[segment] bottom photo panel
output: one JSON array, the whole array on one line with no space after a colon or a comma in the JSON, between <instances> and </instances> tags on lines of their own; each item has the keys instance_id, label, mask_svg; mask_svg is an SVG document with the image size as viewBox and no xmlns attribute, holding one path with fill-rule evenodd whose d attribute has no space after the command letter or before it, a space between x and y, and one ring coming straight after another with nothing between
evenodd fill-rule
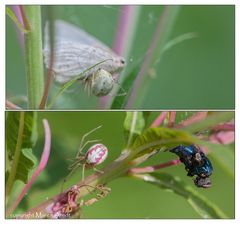
<instances>
[{"instance_id":1,"label":"bottom photo panel","mask_svg":"<svg viewBox=\"0 0 240 235\"><path fill-rule=\"evenodd\" d=\"M234 153L235 137L235 113L222 111L86 111L57 111L53 112L41 111L36 112L20 111L5 111L5 219L12 219L235 219L235 157Z\"/></svg>"}]
</instances>

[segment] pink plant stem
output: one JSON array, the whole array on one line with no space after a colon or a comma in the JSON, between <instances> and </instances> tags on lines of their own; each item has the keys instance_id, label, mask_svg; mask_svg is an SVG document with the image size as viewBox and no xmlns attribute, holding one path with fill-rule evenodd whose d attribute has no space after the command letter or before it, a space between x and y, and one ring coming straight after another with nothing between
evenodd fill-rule
<instances>
[{"instance_id":1,"label":"pink plant stem","mask_svg":"<svg viewBox=\"0 0 240 235\"><path fill-rule=\"evenodd\" d=\"M13 103L7 100L6 101L6 108L8 109L21 110L21 108Z\"/></svg>"},{"instance_id":2,"label":"pink plant stem","mask_svg":"<svg viewBox=\"0 0 240 235\"><path fill-rule=\"evenodd\" d=\"M134 100L135 100L137 93L141 85L144 75L146 72L147 68L148 68L151 61L154 50L156 48L158 40L162 27L165 18L168 11L168 7L166 5L165 9L161 15L160 15L156 30L153 36L153 38L147 51L142 65L140 70L135 80L135 84L132 91L127 103L127 106L125 106L129 109L132 108Z\"/></svg>"},{"instance_id":3,"label":"pink plant stem","mask_svg":"<svg viewBox=\"0 0 240 235\"><path fill-rule=\"evenodd\" d=\"M23 21L21 13L20 6L18 5L15 5L11 6L11 7L13 11L17 17L19 21L22 25L23 26L24 26L23 23Z\"/></svg>"},{"instance_id":4,"label":"pink plant stem","mask_svg":"<svg viewBox=\"0 0 240 235\"><path fill-rule=\"evenodd\" d=\"M224 144L226 145L229 144L233 143L235 140L235 131L233 130L220 130L212 132L210 136L209 137L209 141L213 143Z\"/></svg>"},{"instance_id":5,"label":"pink plant stem","mask_svg":"<svg viewBox=\"0 0 240 235\"><path fill-rule=\"evenodd\" d=\"M182 121L178 126L177 124L177 128L180 128L191 125L191 124L196 123L200 121L205 119L207 116L208 112L198 112L192 116L191 117L187 119Z\"/></svg>"},{"instance_id":6,"label":"pink plant stem","mask_svg":"<svg viewBox=\"0 0 240 235\"><path fill-rule=\"evenodd\" d=\"M20 7L19 5L15 5L11 6L12 9L18 19L18 21L22 24L23 28L24 26L23 20L21 12ZM22 48L24 45L24 33L16 27L19 41Z\"/></svg>"},{"instance_id":7,"label":"pink plant stem","mask_svg":"<svg viewBox=\"0 0 240 235\"><path fill-rule=\"evenodd\" d=\"M45 108L47 101L50 88L51 84L53 81L53 73L52 71L54 59L54 53L52 47L51 48L50 56L50 60L49 67L47 73L47 79L45 85L44 92L42 98L40 102L39 109L45 109Z\"/></svg>"},{"instance_id":8,"label":"pink plant stem","mask_svg":"<svg viewBox=\"0 0 240 235\"><path fill-rule=\"evenodd\" d=\"M122 7L120 16L118 24L118 28L117 32L113 46L113 50L118 54L121 55L124 53L126 38L127 33L128 35L128 26L131 19L131 16L134 10L135 6L133 5L123 5Z\"/></svg>"},{"instance_id":9,"label":"pink plant stem","mask_svg":"<svg viewBox=\"0 0 240 235\"><path fill-rule=\"evenodd\" d=\"M29 22L27 17L26 16L24 8L24 5L21 5L19 6L20 10L22 19L24 27L26 30L31 31L32 30Z\"/></svg>"},{"instance_id":10,"label":"pink plant stem","mask_svg":"<svg viewBox=\"0 0 240 235\"><path fill-rule=\"evenodd\" d=\"M50 43L50 56L49 67L47 73L47 81L46 79L43 95L39 105L39 109L45 109L45 108L47 101L49 93L50 88L54 78L53 73L54 55L54 43ZM53 22L51 21L49 21L49 31L54 30ZM54 31L52 35L51 34L50 32L50 41L54 42ZM52 39L51 36L53 37Z\"/></svg>"},{"instance_id":11,"label":"pink plant stem","mask_svg":"<svg viewBox=\"0 0 240 235\"><path fill-rule=\"evenodd\" d=\"M120 11L121 12L118 23L117 31L113 45L113 51L114 51L119 55L123 55L128 33L129 27L135 6L133 5L123 5ZM109 98L110 97L106 96L100 99L99 107L105 107L107 104L109 100Z\"/></svg>"},{"instance_id":12,"label":"pink plant stem","mask_svg":"<svg viewBox=\"0 0 240 235\"><path fill-rule=\"evenodd\" d=\"M165 111L161 112L161 113L154 121L151 125L151 127L156 127L160 126L165 119L166 119L168 112Z\"/></svg>"},{"instance_id":13,"label":"pink plant stem","mask_svg":"<svg viewBox=\"0 0 240 235\"><path fill-rule=\"evenodd\" d=\"M228 123L224 123L226 124L220 124L212 128L212 131L235 131L235 124L231 123L232 124Z\"/></svg>"},{"instance_id":14,"label":"pink plant stem","mask_svg":"<svg viewBox=\"0 0 240 235\"><path fill-rule=\"evenodd\" d=\"M171 111L170 114L169 122L167 126L170 127L174 127L176 114L176 111Z\"/></svg>"},{"instance_id":15,"label":"pink plant stem","mask_svg":"<svg viewBox=\"0 0 240 235\"><path fill-rule=\"evenodd\" d=\"M226 144L230 144L234 142L235 140L235 125L232 120L231 122L220 124L216 125L215 127L211 128L211 133L209 137L209 140L214 143Z\"/></svg>"},{"instance_id":16,"label":"pink plant stem","mask_svg":"<svg viewBox=\"0 0 240 235\"><path fill-rule=\"evenodd\" d=\"M44 148L42 153L41 160L38 167L27 184L25 186L18 197L9 209L7 210L6 215L9 216L16 208L22 200L28 190L41 172L45 167L48 161L50 153L51 143L51 133L49 125L47 120L45 119L44 118L43 122L45 133L45 141Z\"/></svg>"},{"instance_id":17,"label":"pink plant stem","mask_svg":"<svg viewBox=\"0 0 240 235\"><path fill-rule=\"evenodd\" d=\"M152 166L148 166L140 168L133 168L128 171L128 173L132 174L145 173L150 173L160 169L165 168L171 166L177 165L178 164L182 162L178 159L173 159L175 160L168 161L168 162L157 165Z\"/></svg>"}]
</instances>

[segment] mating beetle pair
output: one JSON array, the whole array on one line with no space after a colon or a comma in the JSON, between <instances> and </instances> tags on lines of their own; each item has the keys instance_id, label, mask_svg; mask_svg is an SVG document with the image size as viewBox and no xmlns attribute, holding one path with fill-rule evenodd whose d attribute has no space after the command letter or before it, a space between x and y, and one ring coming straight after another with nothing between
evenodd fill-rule
<instances>
[{"instance_id":1,"label":"mating beetle pair","mask_svg":"<svg viewBox=\"0 0 240 235\"><path fill-rule=\"evenodd\" d=\"M199 187L207 188L211 187L211 181L209 177L212 173L213 169L212 165L210 161L207 157L200 149L200 148L195 145L186 146L180 145L168 151L174 153L179 156L180 160L185 166L185 168L188 173L187 175L192 177L192 176L196 175L197 176L194 181L195 185Z\"/></svg>"}]
</instances>

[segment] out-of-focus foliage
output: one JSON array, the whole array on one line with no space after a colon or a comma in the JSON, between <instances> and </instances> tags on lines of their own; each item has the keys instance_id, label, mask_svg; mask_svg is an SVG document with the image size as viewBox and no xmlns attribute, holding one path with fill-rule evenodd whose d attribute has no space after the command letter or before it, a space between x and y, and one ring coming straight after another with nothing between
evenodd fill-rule
<instances>
[{"instance_id":1,"label":"out-of-focus foliage","mask_svg":"<svg viewBox=\"0 0 240 235\"><path fill-rule=\"evenodd\" d=\"M41 119L46 118L50 123L52 134L52 144L51 155L47 166L31 188L15 213L26 211L60 192L62 183L68 172L67 168L76 154L82 136L97 126L102 125L101 129L90 136L89 139L101 139L101 142L109 148L109 156L99 169L107 165L119 156L126 143L124 136L124 129L123 124L126 117L126 112L38 112L39 141L33 152L40 157L42 149L43 130L41 128ZM112 181L107 186L112 189L111 193L105 198L96 203L91 206L83 208L83 212L84 218L201 218L198 212L194 211L192 207L187 200L177 195L159 188L128 177L123 177ZM221 145L214 157L212 157L215 150L211 148L211 154L208 156L212 163L214 168L211 178L212 182L212 187L208 189L204 189L195 187L191 177L187 177L186 172L183 165L181 164L159 170L159 173L166 173L176 178L180 178L182 182L181 185L189 185L194 191L194 195L201 195L205 198L203 204L207 204L207 208L203 205L205 212L201 210L200 212L211 217L216 213L222 217L219 213L215 211L209 212L208 206L212 207L211 201L221 209L227 217L234 218L234 180L218 162L218 157L227 158L230 156L223 155L219 155L219 149L223 148L233 152L233 146L225 146ZM168 152L162 152L152 157L145 163L141 166L160 164L176 158L176 156ZM65 183L65 188L79 181L81 177L81 168ZM176 124L187 117L191 116L195 112L177 112L177 117ZM146 128L150 125L152 120L158 116L160 112L151 112L146 121ZM86 175L92 173L92 170L86 172ZM201 202L198 206L202 206Z\"/></svg>"},{"instance_id":2,"label":"out-of-focus foliage","mask_svg":"<svg viewBox=\"0 0 240 235\"><path fill-rule=\"evenodd\" d=\"M189 6L186 5L181 7L171 33L170 40L182 35L194 32L199 37L184 41L172 47L170 50L166 51L157 65L154 73L150 71L149 79L147 82L150 88L145 96L141 97L142 103L134 108L153 109L167 109L171 108L190 109L219 109L234 108L234 32L234 21L235 17L234 6L212 6L208 5L204 6ZM112 47L117 30L118 20L119 15L125 11L121 6L65 6L51 6L54 17L62 19L72 23L82 28L99 39L110 47ZM7 16L7 23L6 40L7 44L6 51L6 73L7 94L10 99L14 101L22 100L22 96L26 96L26 78L25 78L23 53L21 42L17 36L16 31L10 18ZM160 16L163 10L163 6L141 6L137 24L136 25L133 45L129 50L129 58L124 73L126 77L130 74L135 77L137 73L134 69L138 67L148 49L157 25ZM90 98L80 85L76 83L70 91L59 98L55 106L56 109L91 109L97 107L98 99L92 96ZM46 20L46 7L42 7L43 19L43 25ZM60 88L57 86L53 86L52 91L52 95Z\"/></svg>"}]
</instances>

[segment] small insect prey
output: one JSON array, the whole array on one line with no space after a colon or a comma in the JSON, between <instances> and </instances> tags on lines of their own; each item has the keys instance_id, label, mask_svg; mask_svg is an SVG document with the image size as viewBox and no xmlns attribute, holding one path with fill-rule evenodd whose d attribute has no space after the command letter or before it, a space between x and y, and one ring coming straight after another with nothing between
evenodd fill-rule
<instances>
[{"instance_id":1,"label":"small insect prey","mask_svg":"<svg viewBox=\"0 0 240 235\"><path fill-rule=\"evenodd\" d=\"M104 96L110 93L115 82L113 77L117 75L122 70L125 65L125 60L97 39L81 29L71 24L61 20L56 20L54 24L53 63L51 67L56 81L63 84L73 79L79 78L92 93L97 96ZM47 21L45 28L44 48L43 52L44 56L44 61L47 68L49 68L51 63L51 57L49 25Z\"/></svg>"},{"instance_id":2,"label":"small insect prey","mask_svg":"<svg viewBox=\"0 0 240 235\"><path fill-rule=\"evenodd\" d=\"M198 187L207 188L211 187L211 182L210 177L213 171L213 168L211 162L205 154L198 146L194 145L184 146L185 145L180 145L168 151L174 153L179 156L181 162L185 165L185 169L188 173L187 175L191 177L195 176L196 174L196 178L194 180L195 185Z\"/></svg>"}]
</instances>

